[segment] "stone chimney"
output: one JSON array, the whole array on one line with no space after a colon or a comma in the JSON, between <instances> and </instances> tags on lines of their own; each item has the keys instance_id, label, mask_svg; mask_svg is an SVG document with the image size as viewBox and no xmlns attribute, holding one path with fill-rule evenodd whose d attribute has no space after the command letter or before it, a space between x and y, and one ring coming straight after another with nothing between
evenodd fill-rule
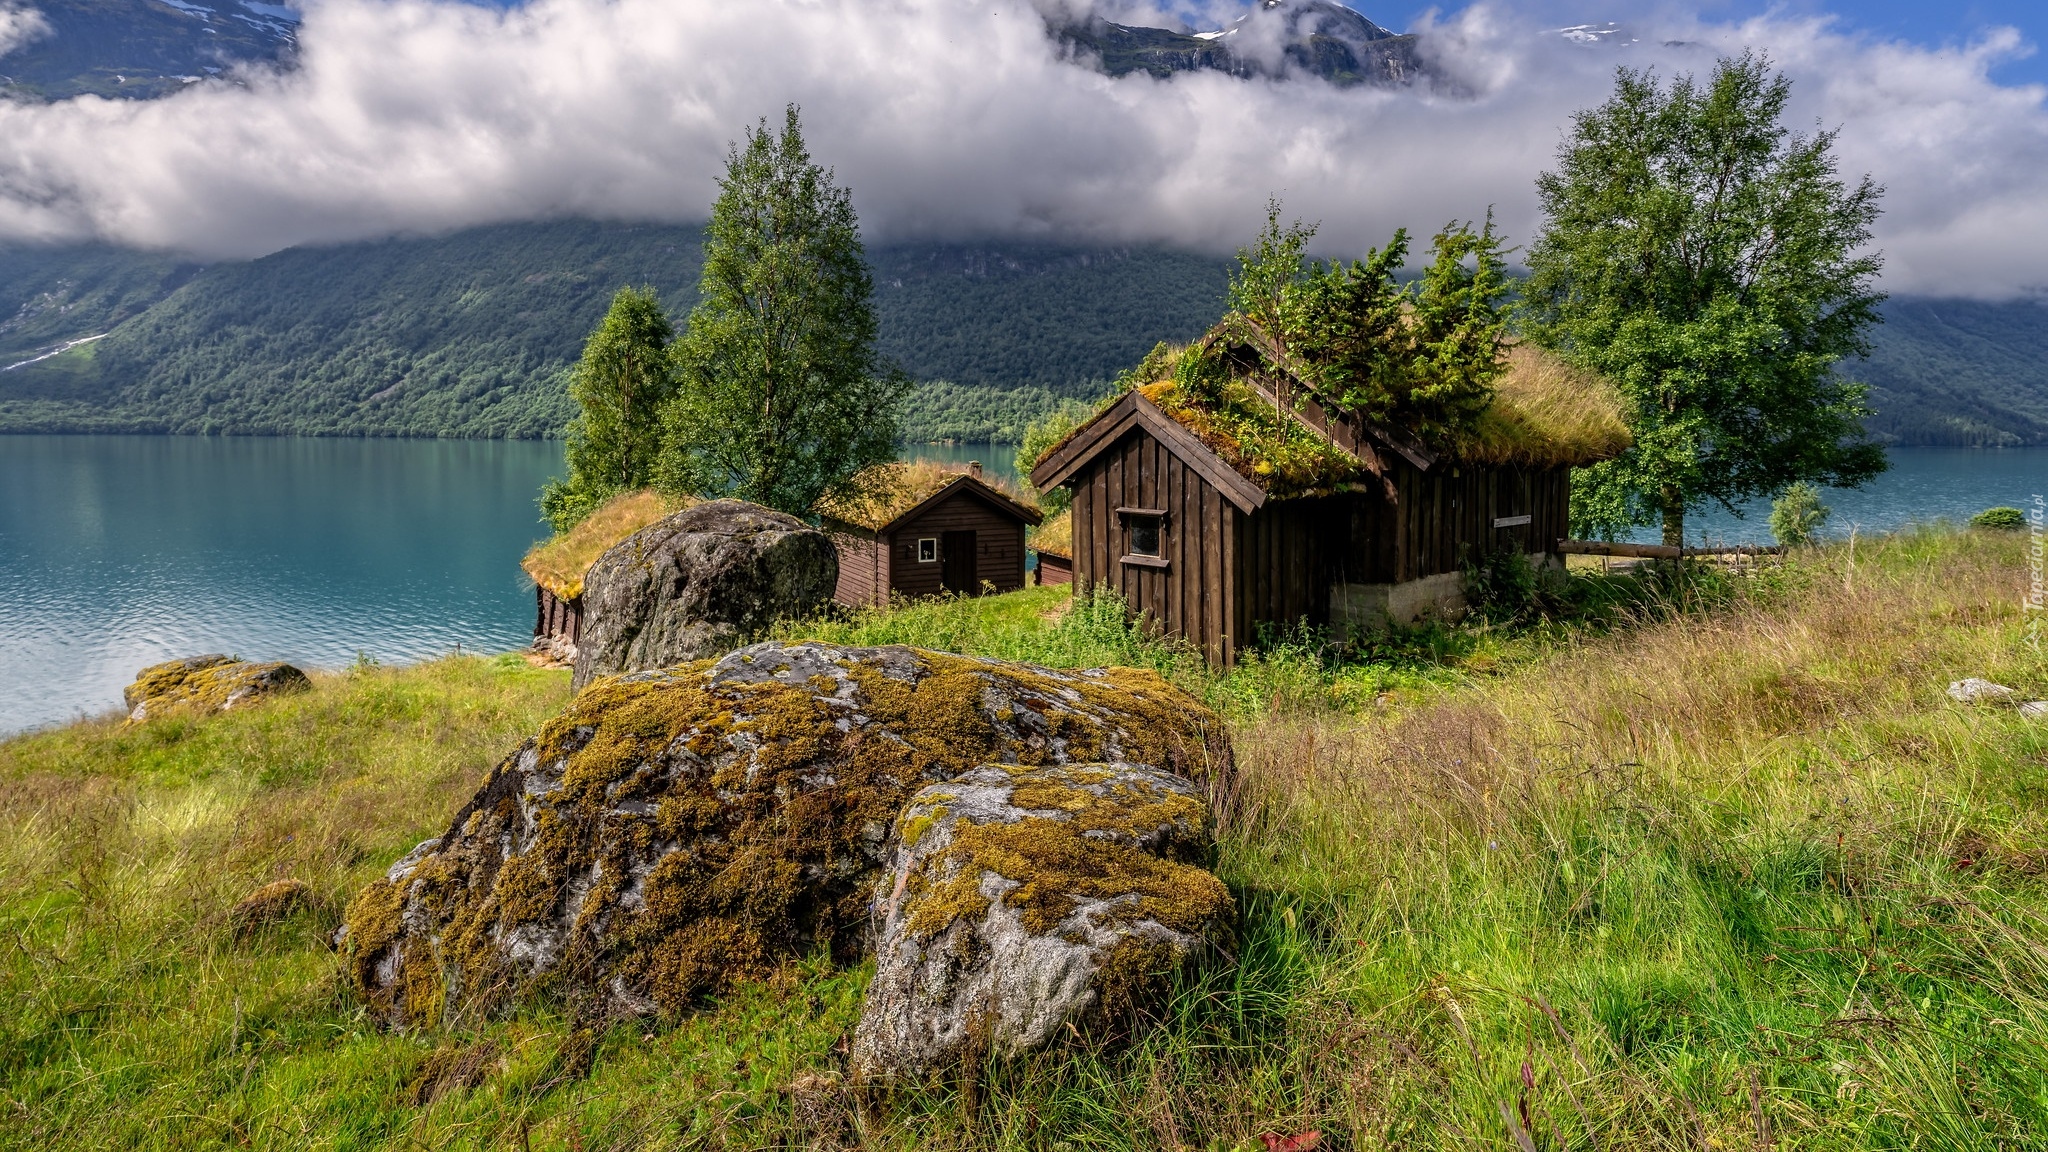
<instances>
[{"instance_id":1,"label":"stone chimney","mask_svg":"<svg viewBox=\"0 0 2048 1152\"><path fill-rule=\"evenodd\" d=\"M983 464L979 461L969 461L969 472L972 477L980 480L983 476Z\"/></svg>"}]
</instances>

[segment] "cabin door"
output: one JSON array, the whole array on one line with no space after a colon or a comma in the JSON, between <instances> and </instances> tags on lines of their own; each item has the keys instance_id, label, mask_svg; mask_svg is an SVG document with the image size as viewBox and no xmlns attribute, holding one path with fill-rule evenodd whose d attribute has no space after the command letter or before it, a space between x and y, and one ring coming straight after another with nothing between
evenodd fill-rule
<instances>
[{"instance_id":1,"label":"cabin door","mask_svg":"<svg viewBox=\"0 0 2048 1152\"><path fill-rule=\"evenodd\" d=\"M970 531L947 531L942 534L942 584L947 591L965 595L975 594L979 588L977 565L977 532Z\"/></svg>"}]
</instances>

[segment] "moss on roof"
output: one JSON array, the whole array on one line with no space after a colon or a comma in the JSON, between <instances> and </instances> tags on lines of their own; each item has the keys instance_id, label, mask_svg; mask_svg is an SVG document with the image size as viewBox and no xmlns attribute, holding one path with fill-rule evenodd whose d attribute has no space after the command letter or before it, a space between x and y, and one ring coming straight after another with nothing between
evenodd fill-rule
<instances>
[{"instance_id":1,"label":"moss on roof","mask_svg":"<svg viewBox=\"0 0 2048 1152\"><path fill-rule=\"evenodd\" d=\"M1276 499L1325 493L1364 481L1371 472L1364 462L1280 410L1242 375L1252 370L1275 392L1307 389L1288 363L1274 364L1269 350L1237 339L1245 321L1231 316L1196 345L1160 345L1123 379L1124 387L1140 392L1214 451L1225 463ZM1630 444L1618 393L1606 379L1573 367L1555 355L1529 344L1510 345L1490 403L1467 432L1427 446L1449 460L1483 466L1559 467L1585 465L1615 456ZM1041 462L1067 443L1064 439L1039 457Z\"/></svg>"},{"instance_id":2,"label":"moss on roof","mask_svg":"<svg viewBox=\"0 0 2048 1152\"><path fill-rule=\"evenodd\" d=\"M695 499L671 496L646 489L616 495L569 530L531 548L522 562L523 570L539 585L565 601L581 596L584 577L591 565L613 545L662 518L697 503Z\"/></svg>"},{"instance_id":3,"label":"moss on roof","mask_svg":"<svg viewBox=\"0 0 2048 1152\"><path fill-rule=\"evenodd\" d=\"M820 499L815 509L820 516L876 532L947 487L971 478L969 472L927 461L907 462L898 461L872 466L853 476L849 493ZM980 482L1024 506L1033 506L1005 481L984 473Z\"/></svg>"},{"instance_id":4,"label":"moss on roof","mask_svg":"<svg viewBox=\"0 0 2048 1152\"><path fill-rule=\"evenodd\" d=\"M1072 517L1070 508L1046 518L1042 523L1031 530L1027 537L1027 547L1034 551L1072 560Z\"/></svg>"}]
</instances>

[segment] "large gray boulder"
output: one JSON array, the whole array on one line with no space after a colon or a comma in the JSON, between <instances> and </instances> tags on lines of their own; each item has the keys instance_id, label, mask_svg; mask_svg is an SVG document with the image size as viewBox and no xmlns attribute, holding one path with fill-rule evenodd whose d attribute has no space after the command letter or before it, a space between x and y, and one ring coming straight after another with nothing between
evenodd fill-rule
<instances>
[{"instance_id":1,"label":"large gray boulder","mask_svg":"<svg viewBox=\"0 0 2048 1152\"><path fill-rule=\"evenodd\" d=\"M788 515L742 501L720 500L700 504L657 521L606 551L586 573L583 595L584 627L578 640L572 687L579 690L601 676L651 669L722 654L754 638L777 619L815 614L832 598L838 575L838 554L827 536Z\"/></svg>"},{"instance_id":2,"label":"large gray boulder","mask_svg":"<svg viewBox=\"0 0 2048 1152\"><path fill-rule=\"evenodd\" d=\"M877 968L851 1048L853 1071L865 1081L910 1078L987 1055L1010 1056L1044 1046L1069 1027L1085 1035L1119 1031L1164 1000L1176 969L1219 948L1235 915L1228 889L1203 867L1210 851L1210 813L1204 790L1171 772L1131 763L985 766L920 791L901 813L878 912Z\"/></svg>"},{"instance_id":3,"label":"large gray boulder","mask_svg":"<svg viewBox=\"0 0 2048 1152\"><path fill-rule=\"evenodd\" d=\"M434 1027L486 1013L527 989L548 985L587 1016L684 1011L703 996L723 992L822 946L845 958L864 950L877 882L899 811L917 789L985 765L1138 759L1169 766L1191 779L1226 770L1231 752L1218 718L1152 672L1118 669L1069 672L902 647L850 648L809 642L759 644L710 660L597 681L500 765L436 839L423 843L362 892L348 910L342 945L354 986L378 1015L397 1027Z\"/></svg>"}]
</instances>

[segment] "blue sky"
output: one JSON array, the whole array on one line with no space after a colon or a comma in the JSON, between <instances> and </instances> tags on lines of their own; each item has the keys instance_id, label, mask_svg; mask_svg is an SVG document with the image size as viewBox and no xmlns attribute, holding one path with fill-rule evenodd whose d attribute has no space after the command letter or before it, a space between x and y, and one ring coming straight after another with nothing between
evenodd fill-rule
<instances>
[{"instance_id":1,"label":"blue sky","mask_svg":"<svg viewBox=\"0 0 2048 1152\"><path fill-rule=\"evenodd\" d=\"M1910 3L1905 0L1861 0L1857 3L1819 3L1803 0L1775 4L1744 0L1728 0L1700 5L1700 15L1712 18L1741 18L1774 10L1786 13L1828 13L1841 17L1845 25L1888 39L1903 39L1928 47L1966 43L1990 28L2002 25L2013 26L2037 49L2031 57L2005 64L1993 72L2004 83L2048 83L2048 61L2039 49L2048 38L2048 4L2040 0L1996 0L1961 3Z\"/></svg>"}]
</instances>

